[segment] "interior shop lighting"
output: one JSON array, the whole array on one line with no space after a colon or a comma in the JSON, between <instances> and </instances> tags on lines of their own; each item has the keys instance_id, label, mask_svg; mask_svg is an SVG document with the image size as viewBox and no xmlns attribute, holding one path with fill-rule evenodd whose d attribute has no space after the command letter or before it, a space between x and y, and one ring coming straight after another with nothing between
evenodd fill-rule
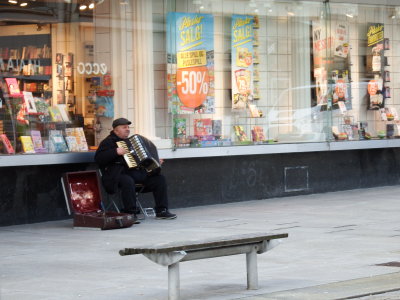
<instances>
[{"instance_id":1,"label":"interior shop lighting","mask_svg":"<svg viewBox=\"0 0 400 300\"><path fill-rule=\"evenodd\" d=\"M19 6L24 7L28 5L28 3L27 2L23 2L19 4L21 5Z\"/></svg>"},{"instance_id":2,"label":"interior shop lighting","mask_svg":"<svg viewBox=\"0 0 400 300\"><path fill-rule=\"evenodd\" d=\"M400 14L400 7L395 7L395 8L391 16L389 17L392 19L394 19L399 18Z\"/></svg>"},{"instance_id":3,"label":"interior shop lighting","mask_svg":"<svg viewBox=\"0 0 400 300\"><path fill-rule=\"evenodd\" d=\"M95 4L94 3L90 3L88 7L89 9L93 9L95 6Z\"/></svg>"},{"instance_id":4,"label":"interior shop lighting","mask_svg":"<svg viewBox=\"0 0 400 300\"><path fill-rule=\"evenodd\" d=\"M351 7L347 9L345 14L348 18L352 18L357 15L357 8L355 7Z\"/></svg>"},{"instance_id":5,"label":"interior shop lighting","mask_svg":"<svg viewBox=\"0 0 400 300\"><path fill-rule=\"evenodd\" d=\"M87 6L86 4L82 4L79 6L79 10L84 10L88 7Z\"/></svg>"},{"instance_id":6,"label":"interior shop lighting","mask_svg":"<svg viewBox=\"0 0 400 300\"><path fill-rule=\"evenodd\" d=\"M16 0L8 0L9 3L13 4L17 4L19 2Z\"/></svg>"}]
</instances>

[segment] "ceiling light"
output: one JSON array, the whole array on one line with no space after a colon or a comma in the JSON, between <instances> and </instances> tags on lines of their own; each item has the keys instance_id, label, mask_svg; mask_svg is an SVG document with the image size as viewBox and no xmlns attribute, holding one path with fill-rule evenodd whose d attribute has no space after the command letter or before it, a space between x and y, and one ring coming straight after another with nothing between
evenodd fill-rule
<instances>
[{"instance_id":1,"label":"ceiling light","mask_svg":"<svg viewBox=\"0 0 400 300\"><path fill-rule=\"evenodd\" d=\"M94 3L90 3L88 7L90 8L88 9L92 9L96 6L95 5Z\"/></svg>"},{"instance_id":2,"label":"ceiling light","mask_svg":"<svg viewBox=\"0 0 400 300\"><path fill-rule=\"evenodd\" d=\"M257 7L257 3L254 2L254 0L250 0L249 4L249 8L250 7L254 8Z\"/></svg>"},{"instance_id":3,"label":"ceiling light","mask_svg":"<svg viewBox=\"0 0 400 300\"><path fill-rule=\"evenodd\" d=\"M19 5L22 7L24 7L28 5L28 3L27 2L23 2Z\"/></svg>"},{"instance_id":4,"label":"ceiling light","mask_svg":"<svg viewBox=\"0 0 400 300\"><path fill-rule=\"evenodd\" d=\"M83 4L82 4L79 6L79 10L85 10L87 7L87 5Z\"/></svg>"},{"instance_id":5,"label":"ceiling light","mask_svg":"<svg viewBox=\"0 0 400 300\"><path fill-rule=\"evenodd\" d=\"M346 16L350 18L353 18L354 17L353 14L347 13L346 12Z\"/></svg>"},{"instance_id":6,"label":"ceiling light","mask_svg":"<svg viewBox=\"0 0 400 300\"><path fill-rule=\"evenodd\" d=\"M290 11L289 11L286 13L290 16L295 16L295 13Z\"/></svg>"},{"instance_id":7,"label":"ceiling light","mask_svg":"<svg viewBox=\"0 0 400 300\"><path fill-rule=\"evenodd\" d=\"M13 4L17 4L19 2L16 0L8 0L9 3Z\"/></svg>"}]
</instances>

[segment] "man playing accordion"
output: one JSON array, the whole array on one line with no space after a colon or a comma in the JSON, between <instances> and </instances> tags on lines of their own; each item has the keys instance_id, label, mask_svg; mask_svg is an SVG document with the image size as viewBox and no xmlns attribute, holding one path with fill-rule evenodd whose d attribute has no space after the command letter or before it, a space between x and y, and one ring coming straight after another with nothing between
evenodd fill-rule
<instances>
[{"instance_id":1,"label":"man playing accordion","mask_svg":"<svg viewBox=\"0 0 400 300\"><path fill-rule=\"evenodd\" d=\"M134 167L128 165L125 160L130 153L128 147L122 147L121 144L129 143L128 138L130 134L129 126L131 122L124 118L120 118L113 121L112 125L113 129L110 133L100 144L95 154L95 160L99 165L102 172L102 181L105 189L108 193L113 194L119 189L121 190L121 195L124 207L122 211L127 213L136 214L136 199L135 184L142 184L144 188L143 192L153 192L155 203L156 218L161 219L173 219L177 216L168 211L168 203L167 186L165 178L160 172L160 167L153 170L145 169L139 162L138 164L132 159ZM156 146L149 140L142 136L137 135L140 141L150 154L153 160L157 165L161 165L164 161L159 159Z\"/></svg>"}]
</instances>

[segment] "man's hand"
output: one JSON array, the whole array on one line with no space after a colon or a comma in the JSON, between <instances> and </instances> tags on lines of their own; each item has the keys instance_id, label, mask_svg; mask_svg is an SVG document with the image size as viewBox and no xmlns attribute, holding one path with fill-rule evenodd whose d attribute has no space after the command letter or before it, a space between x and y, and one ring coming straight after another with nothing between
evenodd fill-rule
<instances>
[{"instance_id":1,"label":"man's hand","mask_svg":"<svg viewBox=\"0 0 400 300\"><path fill-rule=\"evenodd\" d=\"M116 147L117 154L121 156L128 153L124 148L118 147L117 149Z\"/></svg>"},{"instance_id":2,"label":"man's hand","mask_svg":"<svg viewBox=\"0 0 400 300\"><path fill-rule=\"evenodd\" d=\"M160 165L162 165L164 163L164 159L159 159Z\"/></svg>"}]
</instances>

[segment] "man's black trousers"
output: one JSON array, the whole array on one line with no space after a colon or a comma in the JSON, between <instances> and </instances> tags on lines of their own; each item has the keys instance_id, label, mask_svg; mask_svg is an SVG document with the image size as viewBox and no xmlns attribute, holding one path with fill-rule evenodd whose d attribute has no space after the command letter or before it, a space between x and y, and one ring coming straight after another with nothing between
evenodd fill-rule
<instances>
[{"instance_id":1,"label":"man's black trousers","mask_svg":"<svg viewBox=\"0 0 400 300\"><path fill-rule=\"evenodd\" d=\"M121 191L121 195L125 210L128 211L136 211L136 197L135 184L143 184L144 188L142 192L153 192L155 203L155 208L156 214L164 209L168 209L168 205L167 184L164 176L160 174L156 175L148 176L146 170L128 169L122 172L119 179L118 186Z\"/></svg>"}]
</instances>

